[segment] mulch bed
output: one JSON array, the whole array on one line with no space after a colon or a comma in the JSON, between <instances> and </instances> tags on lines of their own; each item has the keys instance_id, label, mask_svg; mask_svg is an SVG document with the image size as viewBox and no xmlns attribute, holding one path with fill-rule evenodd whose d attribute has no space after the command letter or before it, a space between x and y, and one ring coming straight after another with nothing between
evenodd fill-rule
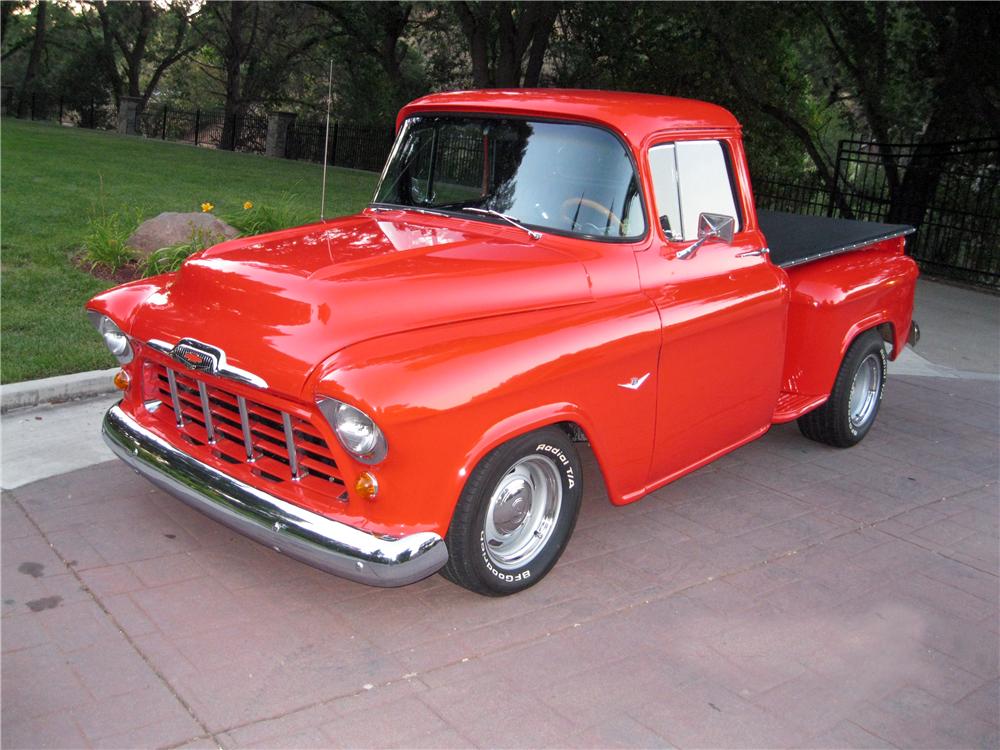
<instances>
[{"instance_id":1,"label":"mulch bed","mask_svg":"<svg viewBox=\"0 0 1000 750\"><path fill-rule=\"evenodd\" d=\"M142 276L138 261L130 261L114 271L104 265L92 266L81 251L71 256L70 261L75 268L100 280L121 284L139 279Z\"/></svg>"}]
</instances>

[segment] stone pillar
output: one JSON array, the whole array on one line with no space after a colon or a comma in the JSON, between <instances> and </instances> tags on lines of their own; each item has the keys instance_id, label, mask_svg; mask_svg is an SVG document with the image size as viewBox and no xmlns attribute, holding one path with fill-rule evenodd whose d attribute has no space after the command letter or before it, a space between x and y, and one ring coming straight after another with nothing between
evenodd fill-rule
<instances>
[{"instance_id":1,"label":"stone pillar","mask_svg":"<svg viewBox=\"0 0 1000 750\"><path fill-rule=\"evenodd\" d=\"M265 155L270 156L284 158L287 154L288 136L291 128L296 118L296 114L288 112L274 112L269 115L266 140Z\"/></svg>"},{"instance_id":2,"label":"stone pillar","mask_svg":"<svg viewBox=\"0 0 1000 750\"><path fill-rule=\"evenodd\" d=\"M142 99L135 97L128 97L122 96L120 102L118 112L117 133L125 135L138 135L137 119Z\"/></svg>"},{"instance_id":3,"label":"stone pillar","mask_svg":"<svg viewBox=\"0 0 1000 750\"><path fill-rule=\"evenodd\" d=\"M6 116L11 114L11 106L13 103L13 87L9 85L0 86L0 116Z\"/></svg>"}]
</instances>

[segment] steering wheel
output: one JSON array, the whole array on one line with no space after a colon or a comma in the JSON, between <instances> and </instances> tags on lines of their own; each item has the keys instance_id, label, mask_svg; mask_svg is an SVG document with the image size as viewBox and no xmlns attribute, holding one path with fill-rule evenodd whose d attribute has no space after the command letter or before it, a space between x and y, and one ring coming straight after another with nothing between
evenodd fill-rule
<instances>
[{"instance_id":1,"label":"steering wheel","mask_svg":"<svg viewBox=\"0 0 1000 750\"><path fill-rule=\"evenodd\" d=\"M606 222L610 223L612 228L621 234L622 222L610 209L594 200L582 197L570 197L563 201L560 208L560 214L562 219L571 225L587 223L599 232L603 233L606 229L589 222L578 222L573 218L580 206L595 211L605 218Z\"/></svg>"}]
</instances>

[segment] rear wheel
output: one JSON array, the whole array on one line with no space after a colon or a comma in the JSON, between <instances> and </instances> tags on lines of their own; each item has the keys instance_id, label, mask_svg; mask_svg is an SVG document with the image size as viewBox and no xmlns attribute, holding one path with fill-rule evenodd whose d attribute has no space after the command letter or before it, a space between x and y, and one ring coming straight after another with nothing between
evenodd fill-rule
<instances>
[{"instance_id":1,"label":"rear wheel","mask_svg":"<svg viewBox=\"0 0 1000 750\"><path fill-rule=\"evenodd\" d=\"M875 421L883 395L887 368L887 359L882 339L878 331L870 330L857 337L848 349L836 378L829 400L817 409L799 418L798 423L802 434L810 439L837 447L850 447L860 442L868 432Z\"/></svg>"},{"instance_id":2,"label":"rear wheel","mask_svg":"<svg viewBox=\"0 0 1000 750\"><path fill-rule=\"evenodd\" d=\"M447 579L478 593L497 596L515 593L536 583L554 566L570 537L578 514L582 493L580 461L572 442L561 429L550 427L516 438L491 451L474 469L458 502L447 536L449 560L441 572Z\"/></svg>"}]
</instances>

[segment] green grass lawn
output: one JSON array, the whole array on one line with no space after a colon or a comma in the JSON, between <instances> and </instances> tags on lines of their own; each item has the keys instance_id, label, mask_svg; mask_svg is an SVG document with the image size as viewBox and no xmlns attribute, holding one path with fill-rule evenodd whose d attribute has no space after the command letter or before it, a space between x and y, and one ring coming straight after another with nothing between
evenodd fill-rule
<instances>
[{"instance_id":1,"label":"green grass lawn","mask_svg":"<svg viewBox=\"0 0 1000 750\"><path fill-rule=\"evenodd\" d=\"M202 201L214 203L216 216L239 211L246 200L265 205L289 194L311 215L318 219L321 165L205 149L185 145L5 118L0 126L0 176L2 183L0 210L1 279L0 286L2 353L0 360L0 382L10 382L114 366L115 362L86 320L82 306L89 297L110 285L74 268L69 259L78 252L90 217L102 198L107 211L137 207L145 219L164 211L198 211ZM378 175L358 171L331 169L327 193L327 216L345 215L361 209L372 196Z\"/></svg>"}]
</instances>

